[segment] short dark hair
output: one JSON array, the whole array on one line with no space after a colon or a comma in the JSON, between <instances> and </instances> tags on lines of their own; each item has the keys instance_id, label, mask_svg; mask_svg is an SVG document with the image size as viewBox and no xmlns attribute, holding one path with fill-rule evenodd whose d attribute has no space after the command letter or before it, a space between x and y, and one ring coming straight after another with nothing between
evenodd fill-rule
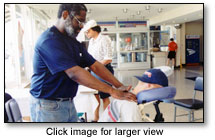
<instances>
[{"instance_id":1,"label":"short dark hair","mask_svg":"<svg viewBox=\"0 0 215 140\"><path fill-rule=\"evenodd\" d=\"M97 32L98 33L102 32L101 31L101 27L97 25L98 26L96 26L90 29L92 29L92 30Z\"/></svg>"},{"instance_id":2,"label":"short dark hair","mask_svg":"<svg viewBox=\"0 0 215 140\"><path fill-rule=\"evenodd\" d=\"M57 19L60 19L62 15L63 11L65 11L65 10L69 12L69 15L72 11L73 13L73 15L80 15L80 11L83 11L81 10L86 11L87 11L87 9L85 5L83 4L60 4L57 17L59 18Z\"/></svg>"},{"instance_id":3,"label":"short dark hair","mask_svg":"<svg viewBox=\"0 0 215 140\"><path fill-rule=\"evenodd\" d=\"M170 38L170 41L174 41L174 39L172 38Z\"/></svg>"}]
</instances>

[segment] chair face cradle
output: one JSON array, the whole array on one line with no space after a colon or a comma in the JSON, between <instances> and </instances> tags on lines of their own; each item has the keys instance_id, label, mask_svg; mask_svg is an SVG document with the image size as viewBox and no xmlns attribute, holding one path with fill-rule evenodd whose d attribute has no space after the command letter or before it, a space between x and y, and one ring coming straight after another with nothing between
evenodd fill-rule
<instances>
[{"instance_id":1,"label":"chair face cradle","mask_svg":"<svg viewBox=\"0 0 215 140\"><path fill-rule=\"evenodd\" d=\"M204 105L204 102L201 100L195 99L196 93L196 91L201 91L203 94L203 78L201 77L197 77L195 81L194 91L193 98L187 99L178 99L174 101L175 106L174 115L174 122L176 122L176 117L179 117L176 114L177 107L181 108L189 112L188 116L189 122L194 122L195 120L194 115L194 111L201 109L203 109ZM191 119L192 116L192 121Z\"/></svg>"},{"instance_id":2,"label":"chair face cradle","mask_svg":"<svg viewBox=\"0 0 215 140\"><path fill-rule=\"evenodd\" d=\"M137 98L138 104L140 104L149 102L158 100L162 100L174 98L174 97L176 93L176 88L174 87L163 87L161 88L157 88L149 90L146 90L141 92L137 94Z\"/></svg>"}]
</instances>

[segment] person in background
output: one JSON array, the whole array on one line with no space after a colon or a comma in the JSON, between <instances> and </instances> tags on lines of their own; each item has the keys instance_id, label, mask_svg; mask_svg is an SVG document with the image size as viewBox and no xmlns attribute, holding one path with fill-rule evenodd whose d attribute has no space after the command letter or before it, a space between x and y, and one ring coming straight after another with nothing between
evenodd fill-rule
<instances>
[{"instance_id":1,"label":"person in background","mask_svg":"<svg viewBox=\"0 0 215 140\"><path fill-rule=\"evenodd\" d=\"M121 83L99 62L94 59L87 51L81 43L76 40L76 37L85 23L87 10L84 4L60 4L58 12L58 18L56 24L42 33L35 46L33 61L33 75L31 81L31 87L30 92L32 96L30 103L31 120L34 122L77 122L78 118L76 109L73 100L77 93L78 85L81 84L90 88L109 93L113 97L119 99L123 99L131 101L136 101L136 96L128 91L131 88L125 86ZM89 67L92 71L113 85L115 88L112 87L98 80L83 68Z\"/></svg>"},{"instance_id":2,"label":"person in background","mask_svg":"<svg viewBox=\"0 0 215 140\"><path fill-rule=\"evenodd\" d=\"M127 37L126 39L125 37L126 46L125 47L125 51L132 51L133 49L131 37Z\"/></svg>"},{"instance_id":3,"label":"person in background","mask_svg":"<svg viewBox=\"0 0 215 140\"><path fill-rule=\"evenodd\" d=\"M88 48L88 52L98 61L102 64L113 74L114 74L114 71L112 66L111 65L112 59L113 55L112 57L111 39L106 35L102 35L101 32L101 27L97 25L96 21L95 20L91 20L89 21L88 21L83 29L87 37L90 39ZM97 108L96 109L94 116L94 120L95 122L98 121L99 117L99 109L101 104L100 102L100 98L102 99L103 103L103 109L105 110L108 105L109 105L110 101L109 96L110 98L110 94L105 92L99 91L97 95L96 93L95 96L99 104ZM112 85L104 80L96 74L93 72L91 72L92 75L101 81L111 86L113 86Z\"/></svg>"},{"instance_id":4,"label":"person in background","mask_svg":"<svg viewBox=\"0 0 215 140\"><path fill-rule=\"evenodd\" d=\"M175 60L177 49L178 47L176 43L175 43L173 38L171 38L170 41L171 41L168 45L168 52L169 50L168 54L167 65L168 67L171 60L172 62L172 69L174 69L175 64Z\"/></svg>"}]
</instances>

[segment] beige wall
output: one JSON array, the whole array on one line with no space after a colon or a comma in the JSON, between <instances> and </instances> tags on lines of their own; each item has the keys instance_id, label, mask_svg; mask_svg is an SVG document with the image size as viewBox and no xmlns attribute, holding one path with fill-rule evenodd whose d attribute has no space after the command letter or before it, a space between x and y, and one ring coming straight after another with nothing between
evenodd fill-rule
<instances>
[{"instance_id":1,"label":"beige wall","mask_svg":"<svg viewBox=\"0 0 215 140\"><path fill-rule=\"evenodd\" d=\"M176 66L180 66L180 64L185 64L185 52L184 54L185 50L185 24L182 24L180 29L177 29L176 34L176 41L178 45L178 48L176 56Z\"/></svg>"}]
</instances>

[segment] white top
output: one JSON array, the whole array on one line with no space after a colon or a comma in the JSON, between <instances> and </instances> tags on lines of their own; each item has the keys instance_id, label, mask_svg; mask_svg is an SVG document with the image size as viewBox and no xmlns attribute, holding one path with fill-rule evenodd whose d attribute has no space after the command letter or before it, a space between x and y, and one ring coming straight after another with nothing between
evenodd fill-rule
<instances>
[{"instance_id":1,"label":"white top","mask_svg":"<svg viewBox=\"0 0 215 140\"><path fill-rule=\"evenodd\" d=\"M109 37L105 35L103 35L100 33L96 39L90 39L89 44L88 51L97 61L108 60L112 60L112 54L111 41L110 37Z\"/></svg>"},{"instance_id":2,"label":"white top","mask_svg":"<svg viewBox=\"0 0 215 140\"><path fill-rule=\"evenodd\" d=\"M142 122L140 111L139 112L138 106L136 102L130 102L130 101L114 99L108 106L100 117L99 122L114 122L114 119L117 122Z\"/></svg>"},{"instance_id":3,"label":"white top","mask_svg":"<svg viewBox=\"0 0 215 140\"><path fill-rule=\"evenodd\" d=\"M83 27L80 32L78 34L76 38L80 43L84 42L86 40L85 35L85 31L84 33Z\"/></svg>"}]
</instances>

